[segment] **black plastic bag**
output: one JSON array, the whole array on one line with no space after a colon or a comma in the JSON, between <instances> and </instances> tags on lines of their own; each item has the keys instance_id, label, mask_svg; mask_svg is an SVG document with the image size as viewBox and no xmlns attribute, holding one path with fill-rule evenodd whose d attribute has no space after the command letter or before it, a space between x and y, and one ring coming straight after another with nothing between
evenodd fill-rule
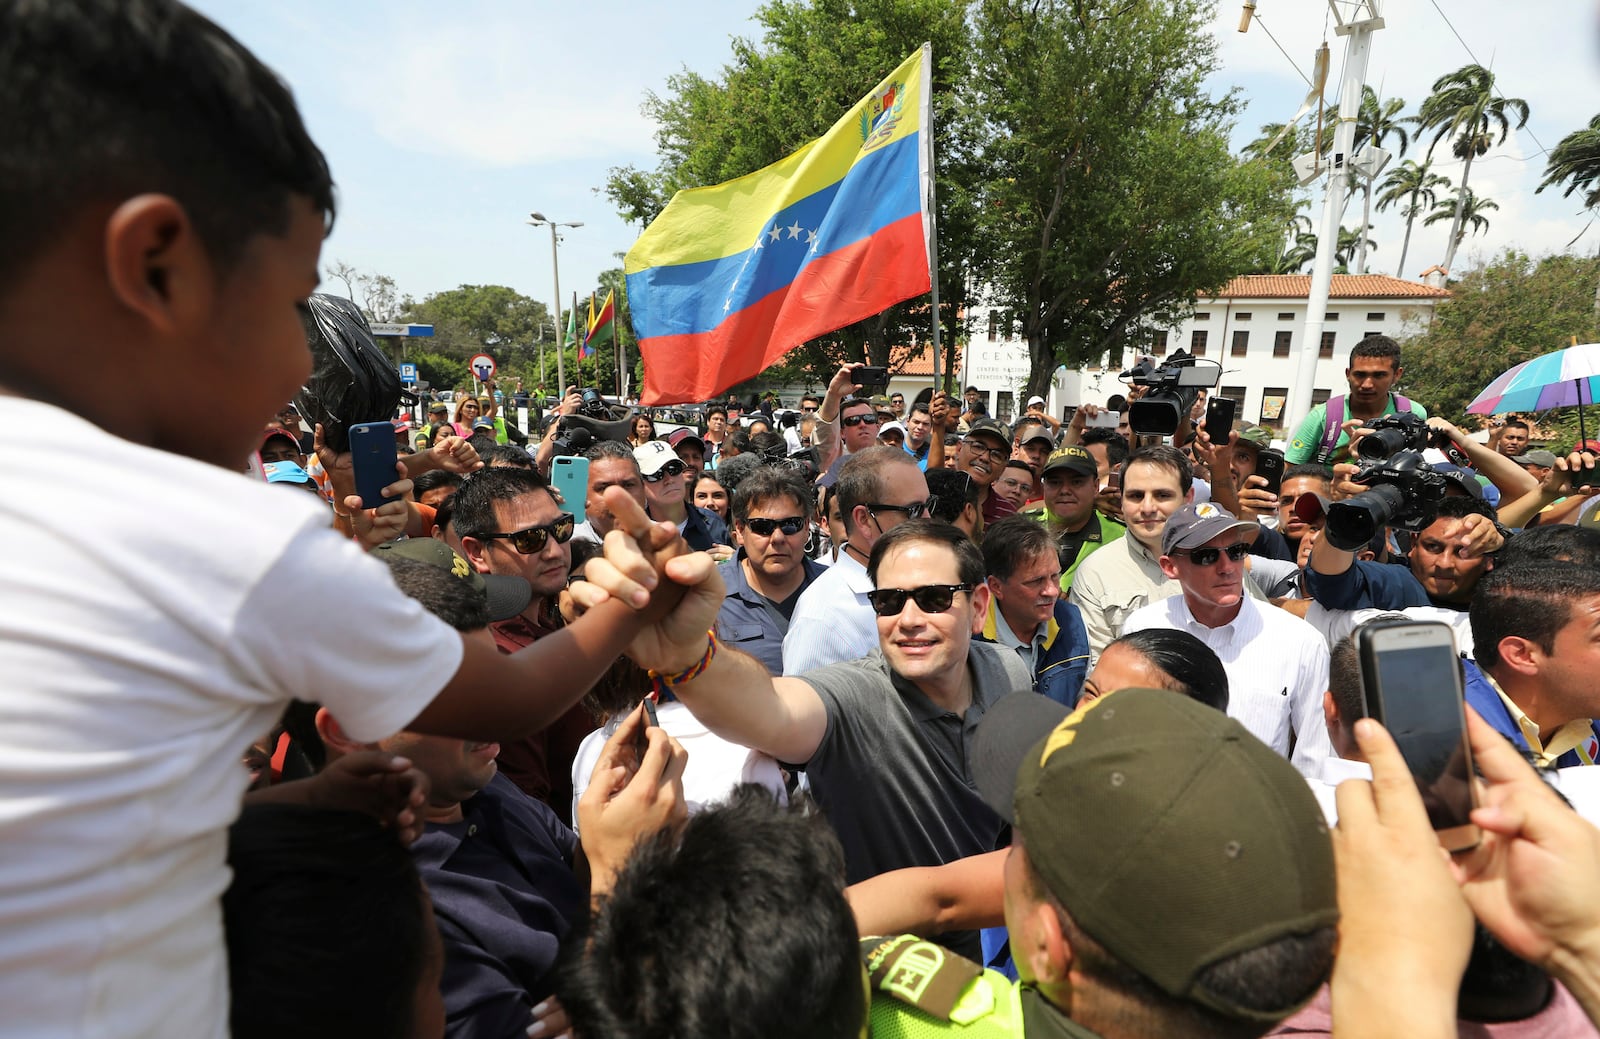
<instances>
[{"instance_id":1,"label":"black plastic bag","mask_svg":"<svg viewBox=\"0 0 1600 1039\"><path fill-rule=\"evenodd\" d=\"M325 445L340 453L348 451L348 429L354 424L391 420L405 393L393 362L375 341L365 316L351 300L326 294L313 294L302 311L302 318L313 359L313 372L295 399L295 404L309 425L323 424Z\"/></svg>"}]
</instances>

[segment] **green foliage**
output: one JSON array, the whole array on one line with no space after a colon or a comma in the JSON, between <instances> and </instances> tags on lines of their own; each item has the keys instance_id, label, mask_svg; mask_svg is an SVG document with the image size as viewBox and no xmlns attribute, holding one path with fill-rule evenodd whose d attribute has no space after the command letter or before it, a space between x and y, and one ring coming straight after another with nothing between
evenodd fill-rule
<instances>
[{"instance_id":1,"label":"green foliage","mask_svg":"<svg viewBox=\"0 0 1600 1039\"><path fill-rule=\"evenodd\" d=\"M429 295L420 302L405 300L402 321L433 324L436 332L429 348L435 353L463 360L479 352L489 352L501 367L537 359L537 346L541 336L546 343L554 344L553 321L544 304L524 296L505 286L462 285L458 288Z\"/></svg>"},{"instance_id":2,"label":"green foliage","mask_svg":"<svg viewBox=\"0 0 1600 1039\"><path fill-rule=\"evenodd\" d=\"M1380 212L1396 205L1401 205L1400 211L1406 222L1401 252L1395 273L1395 277L1404 277L1405 262L1415 218L1433 207L1437 200L1436 190L1447 190L1451 185L1448 177L1431 172L1431 159L1419 163L1408 159L1392 170L1380 186L1380 194L1377 200L1377 207Z\"/></svg>"},{"instance_id":3,"label":"green foliage","mask_svg":"<svg viewBox=\"0 0 1600 1039\"><path fill-rule=\"evenodd\" d=\"M1523 252L1508 250L1451 285L1453 296L1438 306L1429 330L1404 342L1407 393L1435 413L1454 419L1464 415L1468 403L1502 372L1518 363L1565 347L1575 335L1580 343L1600 340L1595 311L1596 285L1600 278L1600 259L1555 254L1535 261ZM1590 409L1590 419L1600 416L1600 409Z\"/></svg>"},{"instance_id":4,"label":"green foliage","mask_svg":"<svg viewBox=\"0 0 1600 1039\"><path fill-rule=\"evenodd\" d=\"M432 352L426 353L411 352L408 357L409 362L417 364L419 378L435 390L448 390L470 385L471 377L467 364L463 360Z\"/></svg>"},{"instance_id":5,"label":"green foliage","mask_svg":"<svg viewBox=\"0 0 1600 1039\"><path fill-rule=\"evenodd\" d=\"M1567 183L1562 196L1569 197L1576 191L1583 191L1583 206L1592 209L1600 205L1600 115L1595 115L1584 129L1577 130L1563 138L1549 154L1545 175L1537 191L1542 192L1546 187Z\"/></svg>"},{"instance_id":6,"label":"green foliage","mask_svg":"<svg viewBox=\"0 0 1600 1039\"><path fill-rule=\"evenodd\" d=\"M982 153L987 177L979 208L985 279L993 288L992 300L1022 326L1034 365L1024 394L1043 392L1057 364L1074 366L1143 341L1158 327L1169 327L1186 312L1197 294L1217 290L1232 276L1273 265L1294 210L1291 174L1278 162L1237 161L1228 151L1227 135L1238 106L1233 94L1213 98L1203 82L1217 67L1215 41L1209 31L1210 5L1199 0L1160 0L1115 6L1083 0L984 0L976 6L974 69L965 103L983 117Z\"/></svg>"}]
</instances>

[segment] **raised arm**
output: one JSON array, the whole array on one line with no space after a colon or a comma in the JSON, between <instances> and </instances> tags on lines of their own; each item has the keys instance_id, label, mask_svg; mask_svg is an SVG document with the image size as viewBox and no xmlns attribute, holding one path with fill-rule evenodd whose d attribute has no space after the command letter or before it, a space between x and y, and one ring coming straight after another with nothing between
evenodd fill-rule
<instances>
[{"instance_id":1,"label":"raised arm","mask_svg":"<svg viewBox=\"0 0 1600 1039\"><path fill-rule=\"evenodd\" d=\"M1538 489L1539 481L1512 459L1485 445L1478 443L1447 420L1437 416L1427 419L1427 426L1448 436L1461 451L1466 454L1472 467L1485 476L1500 490L1506 499L1519 498Z\"/></svg>"},{"instance_id":2,"label":"raised arm","mask_svg":"<svg viewBox=\"0 0 1600 1039\"><path fill-rule=\"evenodd\" d=\"M1004 925L1004 863L1009 850L1002 849L931 867L915 867L889 871L845 888L861 936L912 933L927 937L953 930L967 930Z\"/></svg>"},{"instance_id":3,"label":"raised arm","mask_svg":"<svg viewBox=\"0 0 1600 1039\"><path fill-rule=\"evenodd\" d=\"M830 381L818 410L812 436L812 444L818 450L819 466L825 472L840 452L839 424L839 414L844 398L860 388L854 381L854 372L861 365L849 364L840 368Z\"/></svg>"}]
</instances>

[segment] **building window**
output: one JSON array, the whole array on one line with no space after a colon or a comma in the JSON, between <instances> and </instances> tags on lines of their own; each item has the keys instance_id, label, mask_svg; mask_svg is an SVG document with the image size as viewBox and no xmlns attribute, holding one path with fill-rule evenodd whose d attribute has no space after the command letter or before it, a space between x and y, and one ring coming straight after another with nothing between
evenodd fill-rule
<instances>
[{"instance_id":1,"label":"building window","mask_svg":"<svg viewBox=\"0 0 1600 1039\"><path fill-rule=\"evenodd\" d=\"M1273 352L1273 358L1286 358L1290 356L1293 330L1280 330L1275 333Z\"/></svg>"},{"instance_id":2,"label":"building window","mask_svg":"<svg viewBox=\"0 0 1600 1039\"><path fill-rule=\"evenodd\" d=\"M1336 332L1322 332L1318 356L1321 359L1333 358L1334 354Z\"/></svg>"},{"instance_id":3,"label":"building window","mask_svg":"<svg viewBox=\"0 0 1600 1039\"><path fill-rule=\"evenodd\" d=\"M1380 322L1386 320L1386 316L1385 312L1369 312L1366 316L1367 321L1378 321Z\"/></svg>"},{"instance_id":4,"label":"building window","mask_svg":"<svg viewBox=\"0 0 1600 1039\"><path fill-rule=\"evenodd\" d=\"M1163 356L1167 353L1169 332L1165 331L1161 331L1155 334L1154 343L1154 354L1159 357Z\"/></svg>"},{"instance_id":5,"label":"building window","mask_svg":"<svg viewBox=\"0 0 1600 1039\"><path fill-rule=\"evenodd\" d=\"M1280 321L1291 321L1295 320L1295 316L1293 312L1279 312L1276 318Z\"/></svg>"},{"instance_id":6,"label":"building window","mask_svg":"<svg viewBox=\"0 0 1600 1039\"><path fill-rule=\"evenodd\" d=\"M1282 423L1288 392L1287 387L1266 387L1263 392L1260 414L1260 424L1265 425L1278 426Z\"/></svg>"},{"instance_id":7,"label":"building window","mask_svg":"<svg viewBox=\"0 0 1600 1039\"><path fill-rule=\"evenodd\" d=\"M1218 391L1219 396L1235 401L1238 405L1236 414L1242 413L1247 390L1246 386L1221 386Z\"/></svg>"},{"instance_id":8,"label":"building window","mask_svg":"<svg viewBox=\"0 0 1600 1039\"><path fill-rule=\"evenodd\" d=\"M1247 322L1251 320L1252 314L1251 312L1241 312L1234 315L1236 321L1241 322Z\"/></svg>"},{"instance_id":9,"label":"building window","mask_svg":"<svg viewBox=\"0 0 1600 1039\"><path fill-rule=\"evenodd\" d=\"M1190 353L1196 357L1205 357L1208 334L1206 330L1196 330L1191 333Z\"/></svg>"},{"instance_id":10,"label":"building window","mask_svg":"<svg viewBox=\"0 0 1600 1039\"><path fill-rule=\"evenodd\" d=\"M1339 317L1338 313L1330 312L1325 315L1325 323L1337 322Z\"/></svg>"},{"instance_id":11,"label":"building window","mask_svg":"<svg viewBox=\"0 0 1600 1039\"><path fill-rule=\"evenodd\" d=\"M1236 357L1244 357L1247 353L1247 346L1249 338L1249 332L1246 330L1235 330L1232 337L1231 356Z\"/></svg>"},{"instance_id":12,"label":"building window","mask_svg":"<svg viewBox=\"0 0 1600 1039\"><path fill-rule=\"evenodd\" d=\"M1193 320L1196 321L1208 321L1210 316L1209 312L1199 312L1194 315Z\"/></svg>"},{"instance_id":13,"label":"building window","mask_svg":"<svg viewBox=\"0 0 1600 1039\"><path fill-rule=\"evenodd\" d=\"M998 337L1000 318L998 312L991 311L988 318L988 326L987 335L988 341L993 342L997 341Z\"/></svg>"},{"instance_id":14,"label":"building window","mask_svg":"<svg viewBox=\"0 0 1600 1039\"><path fill-rule=\"evenodd\" d=\"M1331 397L1333 391L1325 389L1314 389L1311 402L1313 407L1327 402Z\"/></svg>"},{"instance_id":15,"label":"building window","mask_svg":"<svg viewBox=\"0 0 1600 1039\"><path fill-rule=\"evenodd\" d=\"M1009 423L1012 419L1014 411L1014 394L1010 391L998 391L996 405L997 417L1000 422Z\"/></svg>"}]
</instances>

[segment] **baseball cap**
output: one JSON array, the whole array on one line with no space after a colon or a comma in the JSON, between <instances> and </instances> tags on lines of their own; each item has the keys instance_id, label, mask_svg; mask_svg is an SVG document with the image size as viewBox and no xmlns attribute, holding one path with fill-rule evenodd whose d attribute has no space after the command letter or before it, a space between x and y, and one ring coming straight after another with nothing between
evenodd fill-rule
<instances>
[{"instance_id":1,"label":"baseball cap","mask_svg":"<svg viewBox=\"0 0 1600 1039\"><path fill-rule=\"evenodd\" d=\"M1229 716L1170 690L1123 689L1081 705L1040 738L1037 727L1047 716L1037 704L1009 704L1020 697L1044 700L1031 692L1014 693L987 710L973 738L973 776L984 799L1022 832L1030 864L1049 891L1087 934L1166 993L1241 1020L1278 1021L1294 1007L1263 1010L1242 1006L1202 987L1204 968L1230 956L1336 924L1338 917L1333 852L1326 822L1309 788L1292 765Z\"/></svg>"},{"instance_id":2,"label":"baseball cap","mask_svg":"<svg viewBox=\"0 0 1600 1039\"><path fill-rule=\"evenodd\" d=\"M299 465L291 461L267 462L263 467L268 483L286 482L291 483L308 483L312 481L312 477Z\"/></svg>"},{"instance_id":3,"label":"baseball cap","mask_svg":"<svg viewBox=\"0 0 1600 1039\"><path fill-rule=\"evenodd\" d=\"M1027 399L1025 407L1031 407L1035 405L1044 405L1045 401L1042 396L1034 395Z\"/></svg>"},{"instance_id":4,"label":"baseball cap","mask_svg":"<svg viewBox=\"0 0 1600 1039\"><path fill-rule=\"evenodd\" d=\"M490 431L495 431L495 425L494 420L486 418L480 418L475 420L472 426L472 430L486 429Z\"/></svg>"},{"instance_id":5,"label":"baseball cap","mask_svg":"<svg viewBox=\"0 0 1600 1039\"><path fill-rule=\"evenodd\" d=\"M436 402L428 407L428 414L443 413L448 413L449 409L447 405L441 402Z\"/></svg>"},{"instance_id":6,"label":"baseball cap","mask_svg":"<svg viewBox=\"0 0 1600 1039\"><path fill-rule=\"evenodd\" d=\"M1234 531L1247 535L1246 540L1253 542L1260 532L1259 524L1239 519L1226 509L1210 501L1186 505L1177 511L1168 519L1162 535L1162 555L1169 555L1175 550L1184 550L1198 547L1223 534Z\"/></svg>"},{"instance_id":7,"label":"baseball cap","mask_svg":"<svg viewBox=\"0 0 1600 1039\"><path fill-rule=\"evenodd\" d=\"M1050 453L1041 471L1041 476L1056 470L1066 469L1084 476L1098 477L1098 467L1094 458L1082 447L1075 445L1065 445Z\"/></svg>"},{"instance_id":8,"label":"baseball cap","mask_svg":"<svg viewBox=\"0 0 1600 1039\"><path fill-rule=\"evenodd\" d=\"M1535 465L1548 468L1554 468L1556 457L1553 452L1542 449L1527 450L1522 454L1512 459L1516 463L1526 465Z\"/></svg>"},{"instance_id":9,"label":"baseball cap","mask_svg":"<svg viewBox=\"0 0 1600 1039\"><path fill-rule=\"evenodd\" d=\"M1273 436L1272 431L1258 425L1247 425L1237 431L1237 443L1244 444L1249 444L1259 449L1271 448Z\"/></svg>"},{"instance_id":10,"label":"baseball cap","mask_svg":"<svg viewBox=\"0 0 1600 1039\"><path fill-rule=\"evenodd\" d=\"M1588 452L1596 454L1600 454L1600 440L1590 439L1585 439L1574 445L1572 452Z\"/></svg>"},{"instance_id":11,"label":"baseball cap","mask_svg":"<svg viewBox=\"0 0 1600 1039\"><path fill-rule=\"evenodd\" d=\"M985 416L971 423L965 435L969 438L986 433L997 438L1003 447L1009 447L1011 442L1011 433L1009 428L1004 424L992 418Z\"/></svg>"},{"instance_id":12,"label":"baseball cap","mask_svg":"<svg viewBox=\"0 0 1600 1039\"><path fill-rule=\"evenodd\" d=\"M692 441L704 454L705 448L705 441L690 428L680 428L669 434L666 441L668 445L675 449L681 444L687 441Z\"/></svg>"},{"instance_id":13,"label":"baseball cap","mask_svg":"<svg viewBox=\"0 0 1600 1039\"><path fill-rule=\"evenodd\" d=\"M1483 487L1476 478L1472 470L1462 468L1449 463L1439 463L1431 467L1447 480L1465 492L1467 496L1476 500L1484 500L1485 496Z\"/></svg>"},{"instance_id":14,"label":"baseball cap","mask_svg":"<svg viewBox=\"0 0 1600 1039\"><path fill-rule=\"evenodd\" d=\"M665 441L653 440L636 447L633 452L634 456L640 467L643 476L653 476L669 462L681 462L673 447Z\"/></svg>"},{"instance_id":15,"label":"baseball cap","mask_svg":"<svg viewBox=\"0 0 1600 1039\"><path fill-rule=\"evenodd\" d=\"M397 418L391 421L396 432L407 432L411 430L413 426L410 420L405 418Z\"/></svg>"},{"instance_id":16,"label":"baseball cap","mask_svg":"<svg viewBox=\"0 0 1600 1039\"><path fill-rule=\"evenodd\" d=\"M448 571L486 598L490 622L507 620L522 613L532 601L533 589L529 582L518 576L480 574L463 558L442 541L434 538L410 538L381 544L372 550L375 555L400 557L435 566Z\"/></svg>"},{"instance_id":17,"label":"baseball cap","mask_svg":"<svg viewBox=\"0 0 1600 1039\"><path fill-rule=\"evenodd\" d=\"M907 434L904 424L898 421L892 421L882 425L879 430L878 435L880 439L886 434L892 431L899 432L902 438L905 438Z\"/></svg>"}]
</instances>

